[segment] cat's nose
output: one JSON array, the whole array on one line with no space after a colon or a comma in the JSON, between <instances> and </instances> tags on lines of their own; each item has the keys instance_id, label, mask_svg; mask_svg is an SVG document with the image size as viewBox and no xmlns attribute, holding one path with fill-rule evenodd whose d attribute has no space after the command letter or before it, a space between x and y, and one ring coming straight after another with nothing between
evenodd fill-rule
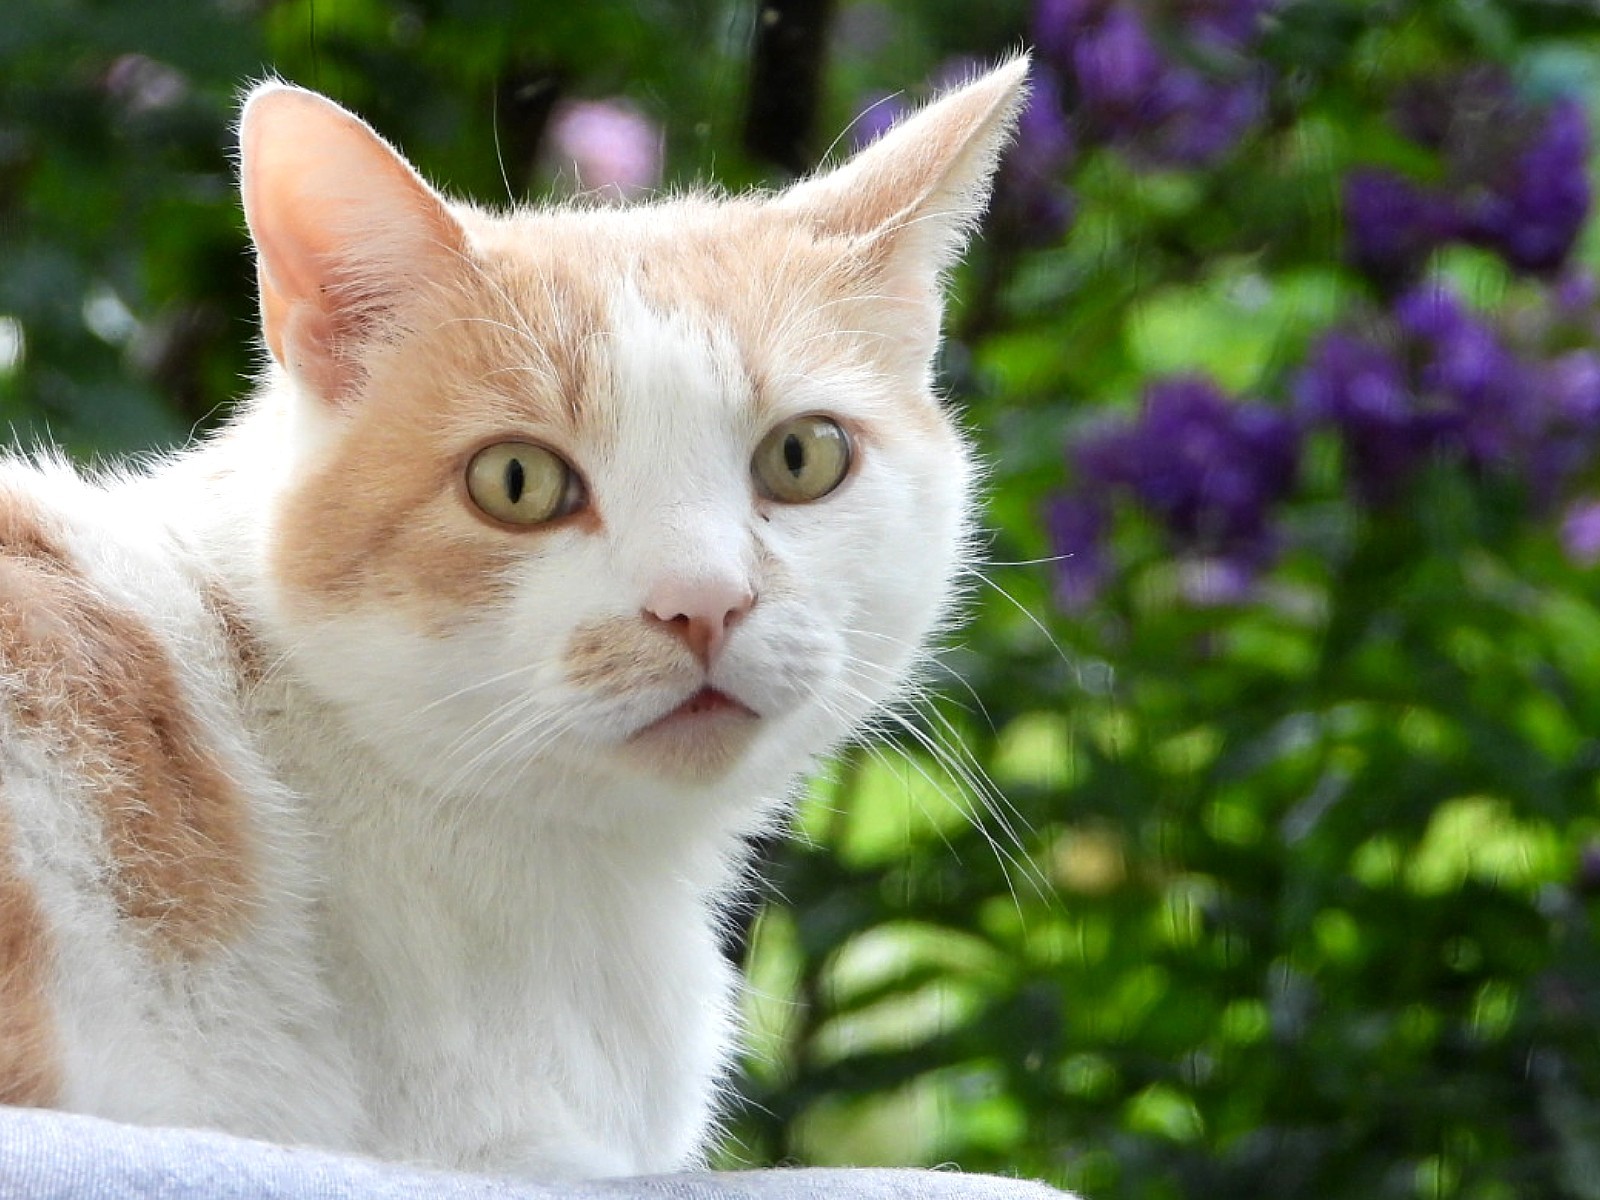
<instances>
[{"instance_id":1,"label":"cat's nose","mask_svg":"<svg viewBox=\"0 0 1600 1200\"><path fill-rule=\"evenodd\" d=\"M682 579L661 583L649 594L644 607L645 615L682 639L703 665L709 668L719 654L732 627L754 606L756 596L748 586L720 580Z\"/></svg>"}]
</instances>

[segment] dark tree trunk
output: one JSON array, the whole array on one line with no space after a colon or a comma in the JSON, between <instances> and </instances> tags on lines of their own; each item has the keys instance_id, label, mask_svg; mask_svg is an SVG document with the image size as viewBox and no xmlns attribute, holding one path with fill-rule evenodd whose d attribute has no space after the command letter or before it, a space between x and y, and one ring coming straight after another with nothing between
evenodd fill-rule
<instances>
[{"instance_id":1,"label":"dark tree trunk","mask_svg":"<svg viewBox=\"0 0 1600 1200\"><path fill-rule=\"evenodd\" d=\"M758 0L744 138L746 150L757 160L777 166L792 175L801 175L815 164L814 130L834 0Z\"/></svg>"}]
</instances>

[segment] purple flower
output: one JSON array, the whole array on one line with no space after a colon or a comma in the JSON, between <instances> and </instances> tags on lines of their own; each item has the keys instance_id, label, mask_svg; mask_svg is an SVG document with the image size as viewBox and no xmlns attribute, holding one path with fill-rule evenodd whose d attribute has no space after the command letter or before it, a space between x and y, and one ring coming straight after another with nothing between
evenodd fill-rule
<instances>
[{"instance_id":1,"label":"purple flower","mask_svg":"<svg viewBox=\"0 0 1600 1200\"><path fill-rule=\"evenodd\" d=\"M1564 514L1560 528L1560 538L1563 550L1570 561L1581 567L1591 567L1600 562L1600 500L1590 497L1574 502Z\"/></svg>"},{"instance_id":2,"label":"purple flower","mask_svg":"<svg viewBox=\"0 0 1600 1200\"><path fill-rule=\"evenodd\" d=\"M1569 96L1552 105L1530 137L1478 190L1470 190L1464 201L1468 236L1498 251L1513 267L1530 272L1553 271L1564 263L1588 215L1592 195L1587 172L1589 142L1587 123L1581 105Z\"/></svg>"},{"instance_id":3,"label":"purple flower","mask_svg":"<svg viewBox=\"0 0 1600 1200\"><path fill-rule=\"evenodd\" d=\"M1308 421L1337 428L1346 448L1346 469L1358 493L1371 503L1391 499L1424 457L1444 443L1456 425L1452 413L1424 410L1412 391L1401 358L1389 348L1345 330L1334 330L1321 338L1291 386L1298 411Z\"/></svg>"},{"instance_id":4,"label":"purple flower","mask_svg":"<svg viewBox=\"0 0 1600 1200\"><path fill-rule=\"evenodd\" d=\"M1397 299L1394 312L1400 329L1411 338L1414 384L1424 401L1453 414L1452 444L1474 468L1522 473L1537 501L1547 503L1590 451L1596 381L1593 358L1585 353L1541 364L1516 355L1496 328L1468 310L1454 294L1442 287L1416 289Z\"/></svg>"},{"instance_id":5,"label":"purple flower","mask_svg":"<svg viewBox=\"0 0 1600 1200\"><path fill-rule=\"evenodd\" d=\"M1270 565L1278 552L1271 509L1291 492L1297 480L1300 436L1299 424L1284 414L1260 403L1232 401L1207 380L1180 376L1151 384L1139 415L1084 438L1071 449L1078 490L1055 498L1043 514L1055 550L1063 557L1056 571L1056 600L1065 611L1081 612L1097 598L1112 573L1105 548L1111 503L1118 495L1133 500L1163 526L1180 560L1180 589L1187 602L1197 605L1235 604L1248 598L1261 571Z\"/></svg>"},{"instance_id":6,"label":"purple flower","mask_svg":"<svg viewBox=\"0 0 1600 1200\"><path fill-rule=\"evenodd\" d=\"M1600 354L1586 349L1570 351L1529 369L1529 393L1525 402L1533 409L1533 420L1537 422L1526 467L1530 488L1537 504L1547 509L1553 506L1566 486L1593 462L1600 447Z\"/></svg>"},{"instance_id":7,"label":"purple flower","mask_svg":"<svg viewBox=\"0 0 1600 1200\"><path fill-rule=\"evenodd\" d=\"M1359 491L1370 500L1390 499L1424 457L1442 451L1459 453L1473 466L1502 469L1527 461L1542 425L1531 373L1483 320L1468 312L1448 289L1429 287L1406 292L1394 305L1394 325L1402 340L1397 350L1345 331L1334 331L1321 339L1295 384L1296 398L1304 416L1337 427L1346 443L1350 471Z\"/></svg>"},{"instance_id":8,"label":"purple flower","mask_svg":"<svg viewBox=\"0 0 1600 1200\"><path fill-rule=\"evenodd\" d=\"M1165 30L1174 53L1167 54L1146 23L1145 8L1127 3L1114 3L1098 14L1075 13L1070 31L1058 12L1053 29L1068 49L1069 69L1086 127L1098 138L1123 145L1156 163L1204 167L1231 149L1265 112L1268 76L1237 53L1264 7L1256 0L1247 5L1253 15L1248 21L1215 0L1190 0L1187 16ZM1229 49L1228 61L1218 61L1218 49Z\"/></svg>"},{"instance_id":9,"label":"purple flower","mask_svg":"<svg viewBox=\"0 0 1600 1200\"><path fill-rule=\"evenodd\" d=\"M1140 418L1131 426L1109 430L1082 442L1074 453L1079 474L1087 487L1126 490L1163 522L1180 549L1261 566L1274 554L1268 510L1293 488L1298 468L1299 429L1285 414L1256 403L1231 403L1207 380L1177 377L1150 386Z\"/></svg>"},{"instance_id":10,"label":"purple flower","mask_svg":"<svg viewBox=\"0 0 1600 1200\"><path fill-rule=\"evenodd\" d=\"M1266 108L1267 91L1264 78L1258 74L1236 79L1217 78L1190 67L1174 66L1163 75L1146 105L1151 127L1145 139L1147 151L1156 161L1177 166L1202 167L1213 163L1234 147L1249 129L1258 123Z\"/></svg>"},{"instance_id":11,"label":"purple flower","mask_svg":"<svg viewBox=\"0 0 1600 1200\"><path fill-rule=\"evenodd\" d=\"M1019 118L1015 147L1011 156L1014 161L1020 160L1035 175L1049 175L1062 171L1072 159L1076 148L1072 131L1064 116L1060 87L1054 74L1047 69L1040 69L1034 73L1027 102Z\"/></svg>"},{"instance_id":12,"label":"purple flower","mask_svg":"<svg viewBox=\"0 0 1600 1200\"><path fill-rule=\"evenodd\" d=\"M1537 406L1527 402L1532 389L1526 368L1485 321L1470 313L1448 289L1435 286L1415 289L1397 299L1394 311L1399 328L1413 339L1419 354L1415 380L1424 397L1458 416L1457 433L1469 460L1481 466L1505 466L1524 455L1537 422Z\"/></svg>"},{"instance_id":13,"label":"purple flower","mask_svg":"<svg viewBox=\"0 0 1600 1200\"><path fill-rule=\"evenodd\" d=\"M1544 364L1541 373L1540 390L1545 397L1552 417L1571 430L1587 434L1600 433L1600 353L1581 348L1559 356Z\"/></svg>"},{"instance_id":14,"label":"purple flower","mask_svg":"<svg viewBox=\"0 0 1600 1200\"><path fill-rule=\"evenodd\" d=\"M1434 250L1460 232L1460 220L1451 201L1391 173L1379 170L1355 170L1346 178L1343 191L1346 253L1353 266L1381 283L1396 284L1414 277Z\"/></svg>"},{"instance_id":15,"label":"purple flower","mask_svg":"<svg viewBox=\"0 0 1600 1200\"><path fill-rule=\"evenodd\" d=\"M1600 286L1593 272L1583 266L1566 271L1553 286L1551 296L1558 314L1568 320L1585 318L1591 316L1600 298Z\"/></svg>"},{"instance_id":16,"label":"purple flower","mask_svg":"<svg viewBox=\"0 0 1600 1200\"><path fill-rule=\"evenodd\" d=\"M1334 329L1319 341L1292 385L1300 413L1308 420L1338 429L1346 448L1347 469L1359 493L1370 502L1392 500L1425 456L1445 453L1478 470L1521 476L1539 507L1552 505L1569 482L1594 456L1600 437L1600 354L1578 349L1541 363L1520 357L1485 319L1469 310L1450 290L1435 286L1413 289L1397 299L1387 324L1388 336Z\"/></svg>"},{"instance_id":17,"label":"purple flower","mask_svg":"<svg viewBox=\"0 0 1600 1200\"><path fill-rule=\"evenodd\" d=\"M1071 63L1075 46L1085 28L1105 5L1105 0L1036 0L1030 24L1031 39L1043 58L1059 66Z\"/></svg>"},{"instance_id":18,"label":"purple flower","mask_svg":"<svg viewBox=\"0 0 1600 1200\"><path fill-rule=\"evenodd\" d=\"M1510 77L1499 68L1479 68L1412 84L1397 100L1395 120L1406 136L1441 153L1461 224L1455 235L1494 250L1517 270L1552 273L1565 262L1590 210L1591 192L1587 170L1589 135L1582 105L1569 96L1541 109L1520 98Z\"/></svg>"},{"instance_id":19,"label":"purple flower","mask_svg":"<svg viewBox=\"0 0 1600 1200\"><path fill-rule=\"evenodd\" d=\"M1079 613L1089 608L1102 591L1111 574L1105 543L1109 522L1108 513L1103 505L1080 495L1065 494L1048 501L1044 515L1045 525L1055 552L1061 558L1056 565L1055 599L1059 607L1070 613Z\"/></svg>"},{"instance_id":20,"label":"purple flower","mask_svg":"<svg viewBox=\"0 0 1600 1200\"><path fill-rule=\"evenodd\" d=\"M1193 608L1206 608L1241 604L1252 597L1257 576L1263 564L1250 554L1240 554L1235 556L1217 556L1192 559L1182 564L1179 576L1180 593Z\"/></svg>"},{"instance_id":21,"label":"purple flower","mask_svg":"<svg viewBox=\"0 0 1600 1200\"><path fill-rule=\"evenodd\" d=\"M1114 129L1120 127L1136 128L1143 123L1146 105L1159 84L1167 64L1137 13L1120 5L1109 10L1098 24L1080 31L1072 47L1072 60L1081 103L1103 123Z\"/></svg>"}]
</instances>

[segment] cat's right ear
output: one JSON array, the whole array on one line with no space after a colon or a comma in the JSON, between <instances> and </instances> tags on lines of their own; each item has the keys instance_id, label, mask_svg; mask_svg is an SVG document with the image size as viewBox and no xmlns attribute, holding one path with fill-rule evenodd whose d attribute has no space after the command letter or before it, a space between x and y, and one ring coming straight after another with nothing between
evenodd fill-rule
<instances>
[{"instance_id":1,"label":"cat's right ear","mask_svg":"<svg viewBox=\"0 0 1600 1200\"><path fill-rule=\"evenodd\" d=\"M466 249L465 233L442 199L401 156L361 120L317 93L279 83L256 86L245 102L240 125L241 187L246 217L257 251L263 336L272 355L304 389L333 404L352 397L364 382L360 350L393 316L396 303L422 282L458 269Z\"/></svg>"},{"instance_id":2,"label":"cat's right ear","mask_svg":"<svg viewBox=\"0 0 1600 1200\"><path fill-rule=\"evenodd\" d=\"M872 301L856 314L909 369L926 370L937 348L942 314L942 279L963 249L986 206L1001 151L1012 135L1025 99L1030 59L1023 53L908 116L840 166L794 185L775 199L774 208L800 217L819 233L852 240L871 271L867 286Z\"/></svg>"}]
</instances>

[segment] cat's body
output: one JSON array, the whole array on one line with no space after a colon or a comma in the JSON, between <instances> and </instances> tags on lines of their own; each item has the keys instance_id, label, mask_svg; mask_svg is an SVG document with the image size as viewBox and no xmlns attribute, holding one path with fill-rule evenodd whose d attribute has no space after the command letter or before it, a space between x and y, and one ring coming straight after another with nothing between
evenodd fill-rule
<instances>
[{"instance_id":1,"label":"cat's body","mask_svg":"<svg viewBox=\"0 0 1600 1200\"><path fill-rule=\"evenodd\" d=\"M446 1165L556 1177L675 1169L701 1153L732 1042L732 975L716 949L717 906L737 880L744 836L771 823L798 775L900 693L946 603L964 551L971 472L965 448L927 387L939 320L938 279L978 210L1021 88L1019 62L948 98L833 174L766 200L681 199L629 211L579 210L492 217L441 201L360 123L312 94L268 86L251 99L242 131L245 201L260 256L264 337L275 361L259 394L219 436L145 473L85 480L64 465L0 463L0 1102L58 1106L137 1122L192 1125Z\"/></svg>"}]
</instances>

